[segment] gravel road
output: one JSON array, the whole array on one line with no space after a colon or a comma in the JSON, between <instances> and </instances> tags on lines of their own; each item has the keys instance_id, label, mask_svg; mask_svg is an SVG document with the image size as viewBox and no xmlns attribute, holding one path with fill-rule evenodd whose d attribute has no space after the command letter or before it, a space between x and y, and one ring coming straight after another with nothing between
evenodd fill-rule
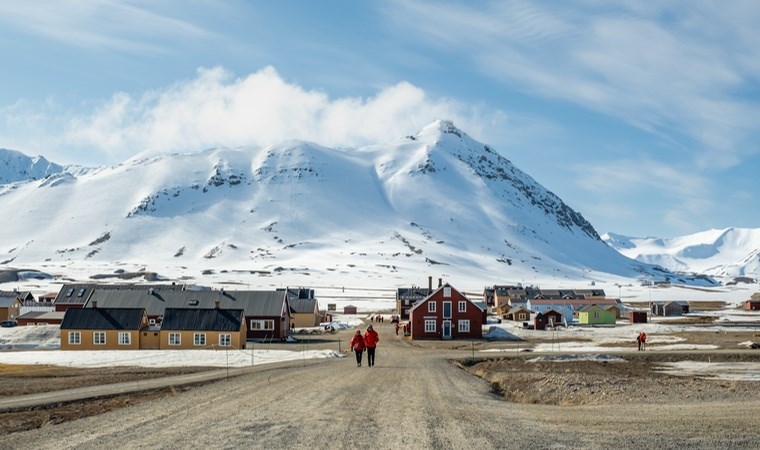
<instances>
[{"instance_id":1,"label":"gravel road","mask_svg":"<svg viewBox=\"0 0 760 450\"><path fill-rule=\"evenodd\" d=\"M417 448L450 449L521 448L760 448L760 398L744 402L719 402L683 405L678 403L583 406L568 407L512 404L492 394L490 385L448 362L449 357L467 357L469 352L414 347L394 336L389 325L381 325L376 367L356 367L352 354L343 359L292 363L284 367L258 368L255 372L193 388L185 392L92 417L5 436L0 448L238 448L242 445L255 448Z\"/></svg>"}]
</instances>

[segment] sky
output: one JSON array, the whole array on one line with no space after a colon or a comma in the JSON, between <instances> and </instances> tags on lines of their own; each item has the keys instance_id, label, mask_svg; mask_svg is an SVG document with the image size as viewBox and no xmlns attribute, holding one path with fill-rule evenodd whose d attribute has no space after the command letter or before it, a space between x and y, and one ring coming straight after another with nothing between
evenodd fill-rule
<instances>
[{"instance_id":1,"label":"sky","mask_svg":"<svg viewBox=\"0 0 760 450\"><path fill-rule=\"evenodd\" d=\"M586 217L598 231L635 236L671 237L715 228L760 226L760 210L755 199L760 159L760 3L753 1L521 1L291 1L287 2L187 0L140 1L9 0L0 3L0 146L63 164L91 165L116 164L142 152L196 152L210 147L264 146L296 138L336 147L352 147L392 141L415 132L436 119L449 119L473 137L490 145Z\"/></svg>"}]
</instances>

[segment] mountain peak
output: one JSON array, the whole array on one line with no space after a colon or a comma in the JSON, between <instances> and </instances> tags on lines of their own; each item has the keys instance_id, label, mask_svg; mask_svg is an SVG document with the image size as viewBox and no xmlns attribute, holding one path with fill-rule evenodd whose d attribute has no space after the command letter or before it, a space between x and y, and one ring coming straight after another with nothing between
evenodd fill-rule
<instances>
[{"instance_id":1,"label":"mountain peak","mask_svg":"<svg viewBox=\"0 0 760 450\"><path fill-rule=\"evenodd\" d=\"M432 135L439 136L443 134L450 134L458 136L460 138L466 134L454 125L453 121L445 119L438 119L424 127L415 136L420 137L428 135Z\"/></svg>"}]
</instances>

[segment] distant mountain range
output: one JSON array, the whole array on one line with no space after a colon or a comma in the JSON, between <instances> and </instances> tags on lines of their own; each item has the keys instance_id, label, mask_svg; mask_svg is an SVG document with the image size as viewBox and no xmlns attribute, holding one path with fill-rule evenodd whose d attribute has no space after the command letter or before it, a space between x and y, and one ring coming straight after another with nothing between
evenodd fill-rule
<instances>
[{"instance_id":1,"label":"distant mountain range","mask_svg":"<svg viewBox=\"0 0 760 450\"><path fill-rule=\"evenodd\" d=\"M243 271L269 276L288 274L321 281L382 279L393 284L422 280L431 272L490 283L502 281L531 282L538 278L586 282L605 277L668 279L676 282L710 284L707 278L675 275L651 264L662 262L631 260L603 242L591 224L582 216L489 146L479 143L448 121L436 121L415 134L390 143L352 149L329 148L296 140L264 148L217 148L195 153L137 156L116 166L92 168L64 167L8 150L0 150L0 209L8 218L0 235L0 264L54 264L67 262L138 263L162 267L192 267L201 270Z\"/></svg>"},{"instance_id":2,"label":"distant mountain range","mask_svg":"<svg viewBox=\"0 0 760 450\"><path fill-rule=\"evenodd\" d=\"M609 233L602 237L609 245L628 257L646 263L658 265L671 271L685 273L699 273L717 277L746 277L757 279L760 275L760 229L736 228L716 229L668 239L650 237L638 238Z\"/></svg>"}]
</instances>

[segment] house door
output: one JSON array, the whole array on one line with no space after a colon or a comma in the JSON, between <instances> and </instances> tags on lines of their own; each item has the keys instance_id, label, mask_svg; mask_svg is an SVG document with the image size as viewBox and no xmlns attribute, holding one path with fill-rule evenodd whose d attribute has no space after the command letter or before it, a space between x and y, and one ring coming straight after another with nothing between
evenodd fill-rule
<instances>
[{"instance_id":1,"label":"house door","mask_svg":"<svg viewBox=\"0 0 760 450\"><path fill-rule=\"evenodd\" d=\"M443 322L443 330L442 339L451 339L451 322L450 320L446 320L444 321Z\"/></svg>"}]
</instances>

